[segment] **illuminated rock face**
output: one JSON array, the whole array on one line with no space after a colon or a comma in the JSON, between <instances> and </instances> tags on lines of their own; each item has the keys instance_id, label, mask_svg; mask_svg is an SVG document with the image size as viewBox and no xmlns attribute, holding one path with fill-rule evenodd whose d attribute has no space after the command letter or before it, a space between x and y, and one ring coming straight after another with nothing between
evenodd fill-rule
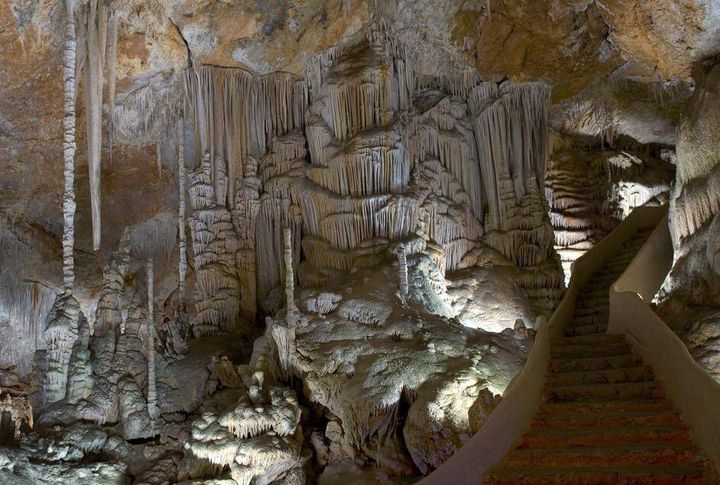
<instances>
[{"instance_id":1,"label":"illuminated rock face","mask_svg":"<svg viewBox=\"0 0 720 485\"><path fill-rule=\"evenodd\" d=\"M669 205L669 225L675 250L674 265L658 296L663 314L673 325L697 361L718 380L720 380L720 349L718 343L720 272L718 238L720 231L720 170L716 137L720 130L720 120L716 111L718 104L715 95L720 89L720 70L717 66L706 71L687 107L687 114L680 129L677 151L677 174Z\"/></svg>"}]
</instances>

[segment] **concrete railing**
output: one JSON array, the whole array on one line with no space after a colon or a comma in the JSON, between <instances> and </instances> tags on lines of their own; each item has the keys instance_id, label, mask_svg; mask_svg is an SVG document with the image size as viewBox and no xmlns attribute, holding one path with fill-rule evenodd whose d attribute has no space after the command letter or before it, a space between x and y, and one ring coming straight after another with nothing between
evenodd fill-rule
<instances>
[{"instance_id":1,"label":"concrete railing","mask_svg":"<svg viewBox=\"0 0 720 485\"><path fill-rule=\"evenodd\" d=\"M667 395L682 412L685 423L690 427L693 438L715 464L720 468L720 385L694 361L684 344L666 324L655 313L649 304L664 280L673 263L673 248L666 215L619 279L612 285L610 293L610 317L608 333L625 334L645 360L653 369L659 381L664 385Z\"/></svg>"},{"instance_id":2,"label":"concrete railing","mask_svg":"<svg viewBox=\"0 0 720 485\"><path fill-rule=\"evenodd\" d=\"M542 317L538 319L536 336L525 366L509 385L501 401L478 432L459 450L436 470L421 481L422 485L442 485L450 483L454 485L477 484L479 479L506 454L515 447L524 433L530 428L531 422L541 403L550 360L550 343L563 337L564 330L573 317L578 293L596 271L600 270L606 261L618 252L623 243L639 229L656 226L666 209L659 207L641 207L636 209L605 238L573 263L571 279L564 297L548 323Z\"/></svg>"}]
</instances>

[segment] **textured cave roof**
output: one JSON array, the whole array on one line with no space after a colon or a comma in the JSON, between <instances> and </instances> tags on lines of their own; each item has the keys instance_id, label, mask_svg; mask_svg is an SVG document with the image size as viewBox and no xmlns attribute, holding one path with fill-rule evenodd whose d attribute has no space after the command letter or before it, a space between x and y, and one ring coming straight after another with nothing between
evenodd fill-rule
<instances>
[{"instance_id":1,"label":"textured cave roof","mask_svg":"<svg viewBox=\"0 0 720 485\"><path fill-rule=\"evenodd\" d=\"M625 84L649 86L650 93L689 93L693 86L693 68L720 51L720 4L715 0L405 0L236 0L119 0L115 3L124 13L120 31L117 70L118 103L127 94L155 83L171 85L192 56L197 62L243 68L261 74L281 69L301 75L310 56L364 34L370 24L381 26L411 50L420 72L434 73L476 68L484 79L542 80L553 86L554 126L569 133L590 131L572 116L583 106L594 115L607 109L612 122L641 143L655 142L674 144L674 133L687 96L677 96L679 102L663 103L633 90L608 88ZM0 218L17 234L28 235L50 255L59 254L61 226L60 201L62 186L61 125L62 111L61 52L64 23L61 0L0 0ZM173 141L161 133L160 152L166 163L158 174L155 145L143 139L114 140L111 159L106 136L103 157L103 253L115 247L124 227L175 207L174 177L170 163ZM78 105L78 154L76 158L78 205L76 228L79 264L92 253L83 105Z\"/></svg>"}]
</instances>

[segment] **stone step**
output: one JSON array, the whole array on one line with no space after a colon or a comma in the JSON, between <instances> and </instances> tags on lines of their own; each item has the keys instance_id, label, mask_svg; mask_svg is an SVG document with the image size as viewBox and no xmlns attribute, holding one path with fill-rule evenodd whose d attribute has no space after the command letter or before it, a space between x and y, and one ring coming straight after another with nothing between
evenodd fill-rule
<instances>
[{"instance_id":1,"label":"stone step","mask_svg":"<svg viewBox=\"0 0 720 485\"><path fill-rule=\"evenodd\" d=\"M613 270L621 266L627 266L635 257L638 251L634 251L627 253L620 253L615 256L610 260L606 260L603 264L603 271Z\"/></svg>"},{"instance_id":2,"label":"stone step","mask_svg":"<svg viewBox=\"0 0 720 485\"><path fill-rule=\"evenodd\" d=\"M606 265L602 270L604 274L606 274L609 278L614 277L616 280L626 270L630 263L630 261L626 262L622 262L614 263L610 265Z\"/></svg>"},{"instance_id":3,"label":"stone step","mask_svg":"<svg viewBox=\"0 0 720 485\"><path fill-rule=\"evenodd\" d=\"M578 300L588 295L609 295L609 291L610 287L617 279L621 275L613 275L605 281L596 281L590 280L582 289L579 295Z\"/></svg>"},{"instance_id":4,"label":"stone step","mask_svg":"<svg viewBox=\"0 0 720 485\"><path fill-rule=\"evenodd\" d=\"M577 327L589 325L607 324L607 317L600 315L587 315L580 317L575 316L568 326Z\"/></svg>"},{"instance_id":5,"label":"stone step","mask_svg":"<svg viewBox=\"0 0 720 485\"><path fill-rule=\"evenodd\" d=\"M582 296L577 300L576 305L576 309L587 309L604 310L608 307L609 303L609 296L607 293L601 296Z\"/></svg>"},{"instance_id":6,"label":"stone step","mask_svg":"<svg viewBox=\"0 0 720 485\"><path fill-rule=\"evenodd\" d=\"M620 416L639 413L661 413L675 410L669 400L643 399L638 400L616 401L590 401L570 403L554 403L548 402L540 404L539 414L547 418L555 416Z\"/></svg>"},{"instance_id":7,"label":"stone step","mask_svg":"<svg viewBox=\"0 0 720 485\"><path fill-rule=\"evenodd\" d=\"M590 291L600 290L609 291L609 287L621 276L621 272L617 272L619 273L605 274L591 278L586 285L585 288Z\"/></svg>"},{"instance_id":8,"label":"stone step","mask_svg":"<svg viewBox=\"0 0 720 485\"><path fill-rule=\"evenodd\" d=\"M559 358L580 358L601 357L622 355L631 353L633 348L625 341L614 343L590 344L577 344L573 345L569 344L559 345L555 345L551 350L551 356Z\"/></svg>"},{"instance_id":9,"label":"stone step","mask_svg":"<svg viewBox=\"0 0 720 485\"><path fill-rule=\"evenodd\" d=\"M611 485L623 484L644 485L670 485L711 483L703 479L706 475L705 468L701 465L692 465L683 467L664 466L640 467L592 467L574 468L566 467L548 468L544 467L534 468L527 467L513 469L503 468L492 470L483 477L482 484L506 485L555 485L560 483L575 484Z\"/></svg>"},{"instance_id":10,"label":"stone step","mask_svg":"<svg viewBox=\"0 0 720 485\"><path fill-rule=\"evenodd\" d=\"M563 345L587 345L592 344L615 343L622 343L627 342L624 335L609 334L602 332L594 334L570 337L566 337L558 344Z\"/></svg>"},{"instance_id":11,"label":"stone step","mask_svg":"<svg viewBox=\"0 0 720 485\"><path fill-rule=\"evenodd\" d=\"M609 288L602 288L604 289L599 289L589 292L580 290L578 296L575 304L588 306L595 304L605 304L609 302Z\"/></svg>"},{"instance_id":12,"label":"stone step","mask_svg":"<svg viewBox=\"0 0 720 485\"><path fill-rule=\"evenodd\" d=\"M583 292L579 293L576 299L576 309L583 308L593 308L597 305L606 308L609 304L609 286L604 286L601 291L596 291L592 293Z\"/></svg>"},{"instance_id":13,"label":"stone step","mask_svg":"<svg viewBox=\"0 0 720 485\"><path fill-rule=\"evenodd\" d=\"M660 399L665 397L664 391L661 385L655 381L637 382L606 384L600 384L565 386L550 386L545 390L545 401L564 402L593 401L608 400Z\"/></svg>"},{"instance_id":14,"label":"stone step","mask_svg":"<svg viewBox=\"0 0 720 485\"><path fill-rule=\"evenodd\" d=\"M668 426L657 426L617 427L604 429L600 428L575 430L548 428L534 428L524 435L518 448L522 449L537 448L551 449L560 448L588 448L651 444L691 445L689 430L682 426L670 425Z\"/></svg>"},{"instance_id":15,"label":"stone step","mask_svg":"<svg viewBox=\"0 0 720 485\"><path fill-rule=\"evenodd\" d=\"M568 325L565 330L565 337L583 336L599 334L604 334L607 330L607 322L603 323L584 325Z\"/></svg>"},{"instance_id":16,"label":"stone step","mask_svg":"<svg viewBox=\"0 0 720 485\"><path fill-rule=\"evenodd\" d=\"M696 464L699 458L697 449L692 445L656 443L652 444L583 448L539 448L517 449L509 453L503 461L503 466L516 467L560 466L565 467L615 467L638 466L690 466Z\"/></svg>"},{"instance_id":17,"label":"stone step","mask_svg":"<svg viewBox=\"0 0 720 485\"><path fill-rule=\"evenodd\" d=\"M654 380L654 375L650 367L646 366L633 367L595 371L567 372L561 373L553 372L548 377L548 384L552 386L564 386L630 382L646 382Z\"/></svg>"},{"instance_id":18,"label":"stone step","mask_svg":"<svg viewBox=\"0 0 720 485\"><path fill-rule=\"evenodd\" d=\"M578 406L559 413L553 412L540 413L533 419L532 428L546 428L576 430L583 430L599 428L608 429L616 427L637 426L666 426L671 425L682 426L681 413L673 409L666 410L654 409L649 405L645 407L648 411L627 411L629 406L615 410L611 408L604 412L593 412L593 408L582 407ZM635 409L643 409L637 405ZM654 404L662 401L653 401Z\"/></svg>"},{"instance_id":19,"label":"stone step","mask_svg":"<svg viewBox=\"0 0 720 485\"><path fill-rule=\"evenodd\" d=\"M577 318L588 316L592 316L603 317L607 318L609 316L609 312L606 308L602 309L594 308L576 308L574 313L574 317Z\"/></svg>"},{"instance_id":20,"label":"stone step","mask_svg":"<svg viewBox=\"0 0 720 485\"><path fill-rule=\"evenodd\" d=\"M551 372L593 371L631 367L635 367L643 364L642 358L635 354L624 354L622 355L597 357L577 358L555 358L551 360L550 367Z\"/></svg>"}]
</instances>

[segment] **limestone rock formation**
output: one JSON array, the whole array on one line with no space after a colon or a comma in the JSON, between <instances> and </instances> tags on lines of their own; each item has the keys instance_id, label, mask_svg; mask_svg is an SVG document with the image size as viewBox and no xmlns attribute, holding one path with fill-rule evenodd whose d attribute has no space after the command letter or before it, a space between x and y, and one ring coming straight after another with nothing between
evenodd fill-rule
<instances>
[{"instance_id":1,"label":"limestone rock formation","mask_svg":"<svg viewBox=\"0 0 720 485\"><path fill-rule=\"evenodd\" d=\"M562 299L573 262L608 235L636 206L667 203L676 260L655 307L706 371L719 376L720 176L717 166L720 9L713 0L513 0L266 0L164 2L160 0L0 0L0 415L0 483L191 483L407 483L433 472L480 430L533 349L537 317L550 317Z\"/></svg>"}]
</instances>

